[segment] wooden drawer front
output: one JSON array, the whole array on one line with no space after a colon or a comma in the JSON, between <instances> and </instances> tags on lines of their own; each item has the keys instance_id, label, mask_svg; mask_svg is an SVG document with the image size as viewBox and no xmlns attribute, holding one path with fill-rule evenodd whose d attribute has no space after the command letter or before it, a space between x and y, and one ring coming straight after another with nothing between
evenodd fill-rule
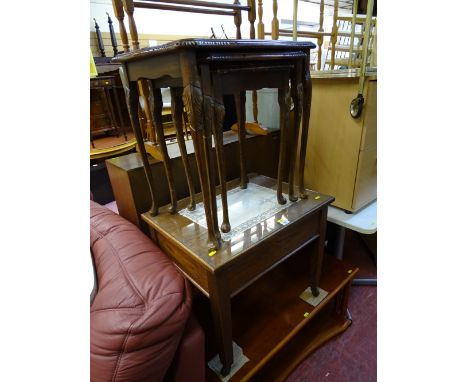
<instances>
[{"instance_id":1,"label":"wooden drawer front","mask_svg":"<svg viewBox=\"0 0 468 382\"><path fill-rule=\"evenodd\" d=\"M114 84L112 79L105 79L99 80L101 79L95 79L90 82L90 87L93 88L111 87Z\"/></svg>"},{"instance_id":2,"label":"wooden drawer front","mask_svg":"<svg viewBox=\"0 0 468 382\"><path fill-rule=\"evenodd\" d=\"M356 177L356 184L354 193L352 210L355 211L363 207L377 198L377 147L369 150L365 150L360 152L357 176Z\"/></svg>"}]
</instances>

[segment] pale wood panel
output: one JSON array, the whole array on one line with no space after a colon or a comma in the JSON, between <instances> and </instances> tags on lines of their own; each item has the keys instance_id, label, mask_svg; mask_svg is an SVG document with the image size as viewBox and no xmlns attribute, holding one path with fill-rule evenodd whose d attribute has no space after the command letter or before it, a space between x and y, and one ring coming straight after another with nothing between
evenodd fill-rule
<instances>
[{"instance_id":1,"label":"pale wood panel","mask_svg":"<svg viewBox=\"0 0 468 382\"><path fill-rule=\"evenodd\" d=\"M312 78L312 84L313 88L311 113L304 178L306 187L336 197L334 205L344 209L350 210L352 206L362 130L362 119L352 119L349 112L350 101L356 97L358 86L358 78Z\"/></svg>"},{"instance_id":2,"label":"pale wood panel","mask_svg":"<svg viewBox=\"0 0 468 382\"><path fill-rule=\"evenodd\" d=\"M360 150L368 150L373 149L377 147L377 80L373 80L365 79L365 93L364 95L365 99L364 110L363 133Z\"/></svg>"},{"instance_id":3,"label":"pale wood panel","mask_svg":"<svg viewBox=\"0 0 468 382\"><path fill-rule=\"evenodd\" d=\"M356 184L352 209L353 211L358 210L366 205L376 199L377 195L377 147L370 149L361 151L359 157L358 170L356 178Z\"/></svg>"}]
</instances>

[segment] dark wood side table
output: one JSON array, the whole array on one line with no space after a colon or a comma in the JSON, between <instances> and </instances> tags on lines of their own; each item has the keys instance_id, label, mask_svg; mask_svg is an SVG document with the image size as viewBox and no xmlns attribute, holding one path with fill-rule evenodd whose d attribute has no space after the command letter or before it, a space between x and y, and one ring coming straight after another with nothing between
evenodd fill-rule
<instances>
[{"instance_id":1,"label":"dark wood side table","mask_svg":"<svg viewBox=\"0 0 468 382\"><path fill-rule=\"evenodd\" d=\"M267 213L252 226L238 228L229 240L224 240L222 246L215 252L207 250L206 243L208 236L207 228L180 214L168 214L169 205L161 208L160 214L156 216L146 213L141 216L148 223L153 240L169 255L191 282L210 299L217 346L223 366L222 375L228 374L233 361L231 312L230 299L267 272L309 243L313 243L310 256L310 269L303 272L310 272L311 286L318 278L322 265L328 206L334 198L306 190L308 198L299 200L280 207L275 213ZM260 175L250 177L248 188L253 189L257 188L263 193L268 189L274 200L276 196L276 180ZM251 213L252 205L237 205L237 216ZM239 179L228 183L228 189L241 192ZM203 197L198 193L195 197L197 204Z\"/></svg>"},{"instance_id":2,"label":"dark wood side table","mask_svg":"<svg viewBox=\"0 0 468 382\"><path fill-rule=\"evenodd\" d=\"M159 46L146 48L122 54L114 58L113 62L122 63L121 76L126 95L130 117L144 165L153 203L149 212L154 217L158 212L156 192L138 120L139 80L149 81L154 92L152 111L157 129L160 116L160 88L169 86L182 100L187 112L194 144L208 228L207 246L217 248L222 244L215 203L215 169L211 143L214 135L221 185L223 216L222 232L227 231L225 189L224 185L221 132L224 109L221 99L223 94L235 91L237 112L240 123L239 134L242 189L246 186L246 169L243 152L245 109L245 91L271 87L278 87L279 94L278 101L281 113L281 133L280 156L278 168L278 203L287 203L281 192L284 170L286 145L291 145L291 163L289 171L289 200L297 199L294 193L295 154L298 141L300 120L303 115L299 165L299 195L305 197L303 174L310 108L311 86L309 67L310 49L316 46L310 42L270 41L266 40L223 40L186 39ZM292 84L291 93L295 103L295 118L292 128L288 128L288 106L289 80ZM177 206L175 189L171 187L172 213L176 212ZM168 178L172 177L169 163L165 163ZM169 162L168 155L164 153L165 162Z\"/></svg>"},{"instance_id":3,"label":"dark wood side table","mask_svg":"<svg viewBox=\"0 0 468 382\"><path fill-rule=\"evenodd\" d=\"M151 198L145 178L142 159L137 152L127 155L114 157L106 160L106 165L119 214L147 233L147 225L141 218L141 214L149 210L151 206ZM245 146L247 157L253 158L247 162L247 172L259 173L271 177L275 177L278 160L279 144L279 131L274 131L264 136L247 136ZM224 154L226 162L226 177L227 181L239 178L238 143L237 133L228 130L224 135ZM173 169L177 195L184 198L189 196L189 191L184 176L184 169L178 145L174 142L167 145L168 151ZM165 175L163 163L150 157L149 161L153 177L158 183L158 204L163 205L170 203L170 197L167 179ZM188 161L191 169L196 170L196 164L191 139L187 144ZM200 192L200 183L198 177L194 177L194 187L196 192ZM256 156L258 152L264 153L261 157Z\"/></svg>"},{"instance_id":4,"label":"dark wood side table","mask_svg":"<svg viewBox=\"0 0 468 382\"><path fill-rule=\"evenodd\" d=\"M310 49L316 45L308 42L253 40L220 40L184 39L160 46L147 48L119 55L112 60L122 64L121 75L131 121L143 162L152 201L151 209L142 216L148 224L153 238L189 278L210 300L218 350L223 367L220 373L228 375L233 361L232 330L230 298L308 243L312 243L309 279L313 293L317 296L322 264L328 205L335 199L304 189L303 174L310 109L311 87L309 68ZM172 98L182 101L188 115L202 192L177 202L175 187L170 187L172 204L159 208L155 185L138 120L139 80L149 81L154 92L152 113L156 128L161 127L161 88L170 87L173 92ZM277 88L280 111L280 144L277 180L260 175L248 179L244 152L245 90L257 90L266 87ZM234 92L239 124L240 180L225 183L222 127L224 112L222 96ZM299 160L299 179L297 188L294 181L295 164L301 116L302 130ZM288 119L290 82L295 114L292 126L288 128ZM213 137L221 185L216 188L215 163L212 147ZM285 173L286 147L290 145L290 159L289 174ZM217 193L222 207L223 223L219 229ZM163 155L168 179L171 174L168 152ZM289 189L288 199L283 196L282 189ZM231 229L227 228L227 210L229 214ZM260 205L271 207L260 212ZM187 206L184 213L177 208ZM260 198L253 202L252 196Z\"/></svg>"},{"instance_id":5,"label":"dark wood side table","mask_svg":"<svg viewBox=\"0 0 468 382\"><path fill-rule=\"evenodd\" d=\"M115 132L119 134L123 134L126 141L127 139L124 124L123 116L117 91L118 84L115 76L107 75L90 78L90 91L101 98L104 105L103 109L104 113L95 115L93 112L95 108L93 104L93 93L91 96L91 112L90 125L91 139L95 136L107 132ZM111 123L102 122L103 118L108 120Z\"/></svg>"}]
</instances>

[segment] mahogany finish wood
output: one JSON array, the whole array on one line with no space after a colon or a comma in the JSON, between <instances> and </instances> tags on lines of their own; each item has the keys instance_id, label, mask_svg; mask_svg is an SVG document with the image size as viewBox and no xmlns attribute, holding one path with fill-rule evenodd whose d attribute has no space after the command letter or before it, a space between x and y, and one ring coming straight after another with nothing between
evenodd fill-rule
<instances>
[{"instance_id":1,"label":"mahogany finish wood","mask_svg":"<svg viewBox=\"0 0 468 382\"><path fill-rule=\"evenodd\" d=\"M191 210L195 209L195 202L194 197L195 193L192 172L188 161L187 150L185 143L185 139L183 129L183 102L182 98L183 90L182 88L170 88L171 96L171 110L176 132L176 136L179 149L183 164L188 187L189 188L190 200L188 205L188 209Z\"/></svg>"},{"instance_id":2,"label":"mahogany finish wood","mask_svg":"<svg viewBox=\"0 0 468 382\"><path fill-rule=\"evenodd\" d=\"M327 208L334 198L307 190L309 198L301 199L260 223L256 227L248 229L228 241L223 241L213 257L206 245L209 234L208 230L179 214L167 214L169 206L162 207L159 216L151 216L150 212L142 215L158 244L173 260L198 289L210 298L213 319L218 351L223 365L223 374L228 373L232 362L232 325L230 299L238 293L309 243L314 243L310 248L310 262L313 266L309 276L309 284L315 291L319 284L320 272L315 266L321 266L323 255L323 241L325 236ZM252 175L249 182L275 190L277 181L260 175ZM227 183L227 188L231 189L241 185L238 179ZM282 225L277 221L284 216L290 221L287 225ZM200 200L203 196L196 194L196 201Z\"/></svg>"},{"instance_id":3,"label":"mahogany finish wood","mask_svg":"<svg viewBox=\"0 0 468 382\"><path fill-rule=\"evenodd\" d=\"M113 60L123 63L127 69L130 80L153 79L153 87L173 86L184 87L183 95L185 107L189 118L201 182L209 233L207 246L217 248L220 244L220 233L215 212L214 187L214 165L210 151L212 135L217 133L218 129L212 127L214 121L212 88L219 88L217 94L237 94L239 120L240 148L242 152L244 130L242 122L245 118L245 102L242 94L247 90L255 90L267 87L275 87L279 89L279 101L282 114L281 120L282 130L282 145L278 175L278 199L281 204L285 202L281 192L283 177L284 157L289 135L287 97L289 90L289 78L297 85L307 89L308 70L309 66L307 62L310 50L315 45L309 42L295 42L256 40L220 40L184 39L160 46L152 47L120 55ZM308 130L308 112L303 112L302 137L307 136L304 130ZM306 91L303 96L305 109L310 103L310 94ZM242 187L246 185L245 166L241 166ZM305 156L305 141L301 140L301 154ZM225 213L223 229L227 229L229 223ZM289 197L295 201L292 183ZM299 184L304 183L300 172ZM301 155L300 164L305 161ZM240 161L246 160L243 154ZM301 196L305 198L305 193L301 192ZM299 129L296 122L294 129ZM223 167L222 161L217 165ZM293 138L298 133L294 131Z\"/></svg>"},{"instance_id":4,"label":"mahogany finish wood","mask_svg":"<svg viewBox=\"0 0 468 382\"><path fill-rule=\"evenodd\" d=\"M112 132L124 135L125 140L127 140L124 121L119 99L118 90L120 87L120 81L115 76L109 75L104 75L96 77L90 78L90 90L91 94L90 99L91 103L90 108L90 127L91 139L100 134L108 132ZM98 97L104 105L100 105L97 101Z\"/></svg>"},{"instance_id":5,"label":"mahogany finish wood","mask_svg":"<svg viewBox=\"0 0 468 382\"><path fill-rule=\"evenodd\" d=\"M142 160L138 153L132 153L127 155L107 159L106 164L114 195L120 215L132 222L147 233L146 223L141 220L140 215L151 208L151 198L145 177ZM274 131L264 136L246 136L246 157L253 157L259 152L263 153L256 160L248 161L247 166L248 173L252 172L264 174L269 177L276 177L279 148L279 131ZM239 174L238 147L238 141L237 134L232 131L225 131L223 135L223 154L226 166L226 177L228 181L238 178ZM180 153L180 148L176 142L168 142L168 149L174 174L176 191L179 198L190 198L190 192L187 184L184 180L185 168ZM153 178L158 182L158 205L165 205L170 203L170 196L163 164L160 160L149 158L150 166ZM187 144L187 155L190 168L196 171L196 161L194 156L193 141L189 140ZM200 192L199 176L193 176L195 194ZM182 203L178 203L181 208L185 207Z\"/></svg>"},{"instance_id":6,"label":"mahogany finish wood","mask_svg":"<svg viewBox=\"0 0 468 382\"><path fill-rule=\"evenodd\" d=\"M305 42L187 39L118 55L113 61L122 63L126 86L132 124L143 159L145 171L153 200L150 212L143 215L159 245L177 262L189 279L210 297L217 342L224 374L228 373L232 363L232 340L230 310L230 297L245 287L307 243L317 241L312 248L310 284L315 295L320 277L327 206L334 198L317 195L317 199L307 201L307 191L301 192L302 199L286 209L290 224L281 228L276 222L281 216L272 217L275 227L272 232L259 240L257 235L245 242L240 253L237 247L221 240L215 196L222 190L223 214L222 231L229 230L226 190L238 185L234 183L226 185L223 173L224 163L220 141L220 121L224 113L220 99L223 94L236 94L239 128L239 141L241 170L240 188L248 187L244 151L245 91L266 88L278 88L281 122L280 156L277 180L259 176L251 179L259 184L276 190L279 204L286 204L281 188L288 187L291 201L296 201L293 184L283 184L287 145L298 136L300 113L300 90L307 87L309 51L315 45ZM175 193L170 206L162 207L159 215L155 189L142 138L136 119L138 94L136 82L150 79L153 89L169 86L183 88L182 97L189 121L202 192L196 198L203 200L207 225L206 229L188 222L186 218L174 213L177 207ZM294 97L298 106L295 111L296 117L291 131L288 126L289 104L288 99L290 79L295 86ZM220 185L217 191L215 179L215 162L212 147L213 136L218 157L218 170ZM156 102L153 120L158 128L158 101ZM307 113L303 112L303 130L308 129ZM310 104L309 93L303 92L303 104ZM217 250L214 265L208 255L213 249ZM170 168L169 157L164 155L166 169ZM168 175L170 188L173 182ZM297 154L290 150L290 157ZM155 100L160 98L156 90Z\"/></svg>"},{"instance_id":7,"label":"mahogany finish wood","mask_svg":"<svg viewBox=\"0 0 468 382\"><path fill-rule=\"evenodd\" d=\"M242 368L231 377L230 381L266 381L277 382L284 381L287 377L304 359L325 342L347 329L352 322L346 317L348 297L352 281L359 269L337 260L331 256L324 256L323 276L320 282L320 287L328 292L327 297L315 308L298 297L308 286L307 264L311 245L307 245L294 256L288 259L231 299L233 339L242 349L244 354L249 360ZM217 350L214 341L213 319L209 315L209 300L194 292L193 309L205 332L207 361L216 356ZM207 382L219 380L213 371L207 367Z\"/></svg>"}]
</instances>

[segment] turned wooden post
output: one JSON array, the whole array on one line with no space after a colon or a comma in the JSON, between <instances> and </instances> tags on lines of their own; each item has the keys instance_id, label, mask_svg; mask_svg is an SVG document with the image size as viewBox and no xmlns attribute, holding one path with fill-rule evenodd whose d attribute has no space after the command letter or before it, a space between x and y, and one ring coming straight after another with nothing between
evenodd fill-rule
<instances>
[{"instance_id":1,"label":"turned wooden post","mask_svg":"<svg viewBox=\"0 0 468 382\"><path fill-rule=\"evenodd\" d=\"M277 0L273 0L273 11L272 28L272 32L271 37L272 35L272 40L278 40L279 34L279 22L277 18L277 13L278 7Z\"/></svg>"},{"instance_id":2,"label":"turned wooden post","mask_svg":"<svg viewBox=\"0 0 468 382\"><path fill-rule=\"evenodd\" d=\"M248 5L250 8L250 9L248 13L248 18L250 25L250 39L255 39L255 31L256 11L256 7L255 0L248 0Z\"/></svg>"},{"instance_id":3,"label":"turned wooden post","mask_svg":"<svg viewBox=\"0 0 468 382\"><path fill-rule=\"evenodd\" d=\"M248 17L250 24L250 39L255 39L255 31L256 11L255 0L248 0L248 4L250 8L250 9L248 13ZM254 122L258 124L258 102L257 91L253 89L252 94L252 110Z\"/></svg>"},{"instance_id":4,"label":"turned wooden post","mask_svg":"<svg viewBox=\"0 0 468 382\"><path fill-rule=\"evenodd\" d=\"M293 41L297 41L297 22L298 4L298 0L294 0L293 7Z\"/></svg>"},{"instance_id":5,"label":"turned wooden post","mask_svg":"<svg viewBox=\"0 0 468 382\"><path fill-rule=\"evenodd\" d=\"M241 31L240 29L242 21L242 17L241 10L237 10L239 9L235 10L234 21L234 22L236 26L236 39L241 39ZM240 0L234 0L234 4L236 5L240 5Z\"/></svg>"},{"instance_id":6,"label":"turned wooden post","mask_svg":"<svg viewBox=\"0 0 468 382\"><path fill-rule=\"evenodd\" d=\"M122 0L114 0L112 1L114 10L114 14L118 21L119 25L120 37L121 39L124 52L128 52L129 50L128 38L125 25L123 19L124 21L124 12L123 7Z\"/></svg>"},{"instance_id":7,"label":"turned wooden post","mask_svg":"<svg viewBox=\"0 0 468 382\"><path fill-rule=\"evenodd\" d=\"M260 39L264 39L265 37L264 29L263 16L263 5L262 0L258 0L258 16L259 18L257 26L257 38Z\"/></svg>"},{"instance_id":8,"label":"turned wooden post","mask_svg":"<svg viewBox=\"0 0 468 382\"><path fill-rule=\"evenodd\" d=\"M93 19L95 23L95 28L97 37L98 47L100 51L101 57L106 57L105 53L103 40L102 37L100 30L100 28L95 18L93 18Z\"/></svg>"},{"instance_id":9,"label":"turned wooden post","mask_svg":"<svg viewBox=\"0 0 468 382\"><path fill-rule=\"evenodd\" d=\"M110 33L111 42L113 50L114 55L115 57L118 53L117 44L115 33L113 26L113 23L110 16L108 12L106 12L106 13L108 17L108 21Z\"/></svg>"},{"instance_id":10,"label":"turned wooden post","mask_svg":"<svg viewBox=\"0 0 468 382\"><path fill-rule=\"evenodd\" d=\"M257 27L257 38L260 39L264 39L265 37L263 18L263 5L262 0L258 0L258 18L259 16ZM258 101L257 92L253 90L252 94L253 108L253 114L254 122L258 124Z\"/></svg>"},{"instance_id":11,"label":"turned wooden post","mask_svg":"<svg viewBox=\"0 0 468 382\"><path fill-rule=\"evenodd\" d=\"M318 50L317 61L317 70L321 70L322 68L322 47L324 39L323 37L324 27L323 29L324 17L324 0L321 0L320 5L319 31L318 29L318 31L320 35L317 39Z\"/></svg>"},{"instance_id":12,"label":"turned wooden post","mask_svg":"<svg viewBox=\"0 0 468 382\"><path fill-rule=\"evenodd\" d=\"M136 25L133 14L134 12L134 5L132 0L123 0L123 5L128 18L130 33L132 41L132 47L134 50L139 49L138 33L137 30Z\"/></svg>"}]
</instances>

